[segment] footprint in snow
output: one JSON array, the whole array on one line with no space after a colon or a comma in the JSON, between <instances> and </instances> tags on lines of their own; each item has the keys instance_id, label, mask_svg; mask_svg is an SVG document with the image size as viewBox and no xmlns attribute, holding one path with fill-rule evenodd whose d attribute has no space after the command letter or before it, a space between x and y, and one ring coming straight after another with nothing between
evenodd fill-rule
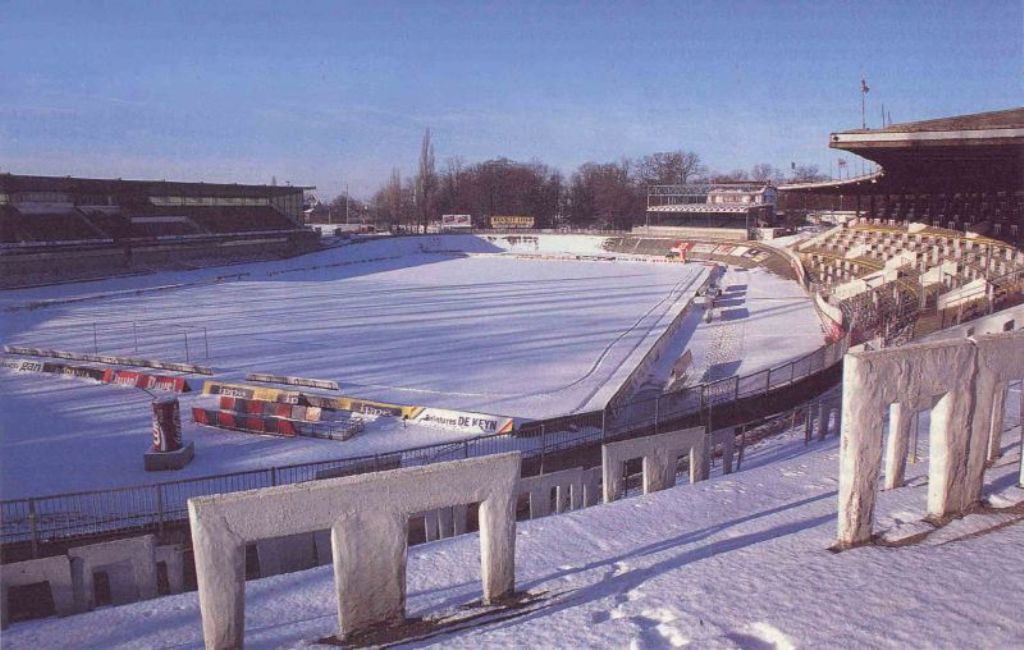
<instances>
[{"instance_id":1,"label":"footprint in snow","mask_svg":"<svg viewBox=\"0 0 1024 650\"><path fill-rule=\"evenodd\" d=\"M599 610L601 611L592 612L590 615L590 620L592 624L600 624L606 622L611 619L612 616L611 613L606 610Z\"/></svg>"},{"instance_id":2,"label":"footprint in snow","mask_svg":"<svg viewBox=\"0 0 1024 650\"><path fill-rule=\"evenodd\" d=\"M795 650L796 646L790 638L777 628L767 623L759 622L748 625L741 631L730 632L725 635L729 640L734 642L741 648L749 650Z\"/></svg>"},{"instance_id":3,"label":"footprint in snow","mask_svg":"<svg viewBox=\"0 0 1024 650\"><path fill-rule=\"evenodd\" d=\"M685 647L690 643L690 639L684 635L680 629L670 624L676 617L669 612L671 620L666 621L665 611L659 609L654 616L648 616L648 612L635 616L630 617L629 621L639 628L639 634L630 641L629 648L639 650Z\"/></svg>"}]
</instances>

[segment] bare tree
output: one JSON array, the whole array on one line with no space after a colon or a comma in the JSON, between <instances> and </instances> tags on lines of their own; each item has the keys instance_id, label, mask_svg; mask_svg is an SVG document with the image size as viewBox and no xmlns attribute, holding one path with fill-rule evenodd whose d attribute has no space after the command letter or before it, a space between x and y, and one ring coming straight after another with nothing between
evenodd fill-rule
<instances>
[{"instance_id":1,"label":"bare tree","mask_svg":"<svg viewBox=\"0 0 1024 650\"><path fill-rule=\"evenodd\" d=\"M460 212L463 208L464 171L465 165L461 157L455 156L447 159L439 180L439 198L438 202L443 212Z\"/></svg>"},{"instance_id":2,"label":"bare tree","mask_svg":"<svg viewBox=\"0 0 1024 650\"><path fill-rule=\"evenodd\" d=\"M819 168L815 165L801 165L795 167L791 173L790 182L815 182L828 180L828 176L819 172Z\"/></svg>"},{"instance_id":3,"label":"bare tree","mask_svg":"<svg viewBox=\"0 0 1024 650\"><path fill-rule=\"evenodd\" d=\"M573 176L569 191L569 216L575 225L596 225L600 227L629 228L643 212L643 189L630 179L630 163L626 159L617 163L584 163Z\"/></svg>"},{"instance_id":4,"label":"bare tree","mask_svg":"<svg viewBox=\"0 0 1024 650\"><path fill-rule=\"evenodd\" d=\"M702 163L699 155L693 152L678 150L670 152L660 152L645 156L637 161L633 175L638 185L677 184L685 184L705 174L707 170Z\"/></svg>"},{"instance_id":5,"label":"bare tree","mask_svg":"<svg viewBox=\"0 0 1024 650\"><path fill-rule=\"evenodd\" d=\"M745 169L735 169L731 171L722 173L720 172L716 172L711 175L711 181L717 183L739 182L751 180L750 179Z\"/></svg>"},{"instance_id":6,"label":"bare tree","mask_svg":"<svg viewBox=\"0 0 1024 650\"><path fill-rule=\"evenodd\" d=\"M771 182L775 184L781 183L785 177L783 172L770 164L764 163L754 165L751 171L750 176L753 180L765 182Z\"/></svg>"},{"instance_id":7,"label":"bare tree","mask_svg":"<svg viewBox=\"0 0 1024 650\"><path fill-rule=\"evenodd\" d=\"M437 176L435 168L435 157L429 128L426 128L421 147L418 172L415 183L415 200L417 212L421 223L423 232L427 233L427 225L434 212L434 200L437 187Z\"/></svg>"},{"instance_id":8,"label":"bare tree","mask_svg":"<svg viewBox=\"0 0 1024 650\"><path fill-rule=\"evenodd\" d=\"M400 171L397 167L392 170L389 180L373 195L372 203L375 220L379 225L386 226L397 224L407 223L407 216L410 212L409 208L411 203L411 192L407 192Z\"/></svg>"}]
</instances>

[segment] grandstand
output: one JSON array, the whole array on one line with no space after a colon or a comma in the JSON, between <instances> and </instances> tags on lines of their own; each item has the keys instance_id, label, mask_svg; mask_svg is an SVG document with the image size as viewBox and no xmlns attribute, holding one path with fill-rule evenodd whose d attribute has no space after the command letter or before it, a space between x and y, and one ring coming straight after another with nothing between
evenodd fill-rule
<instances>
[{"instance_id":1,"label":"grandstand","mask_svg":"<svg viewBox=\"0 0 1024 650\"><path fill-rule=\"evenodd\" d=\"M4 288L173 268L213 265L238 261L277 258L313 250L318 246L316 234L301 225L304 187L90 179L2 174L0 178L0 268Z\"/></svg>"},{"instance_id":2,"label":"grandstand","mask_svg":"<svg viewBox=\"0 0 1024 650\"><path fill-rule=\"evenodd\" d=\"M889 343L925 333L921 327L911 327L916 319L931 315L941 323L959 321L995 308L1019 303L1024 282L1024 253L1002 241L979 236L968 237L957 231L916 224L898 226L869 219L863 219L830 230L798 245L799 255L811 281L821 287L828 300L835 303L866 332L877 334L880 327L887 326L893 335L886 337Z\"/></svg>"},{"instance_id":3,"label":"grandstand","mask_svg":"<svg viewBox=\"0 0 1024 650\"><path fill-rule=\"evenodd\" d=\"M652 186L648 189L645 231L649 234L655 232L716 238L737 239L750 239L753 230L774 225L776 189L769 182L719 182L710 184L663 185Z\"/></svg>"},{"instance_id":4,"label":"grandstand","mask_svg":"<svg viewBox=\"0 0 1024 650\"><path fill-rule=\"evenodd\" d=\"M918 223L960 232L986 235L1020 246L1024 239L1024 108L1014 109L891 125L881 129L858 129L832 133L830 147L857 154L882 166L881 172L839 182L791 184L780 187L780 209L790 212L825 210L840 210L888 224Z\"/></svg>"}]
</instances>

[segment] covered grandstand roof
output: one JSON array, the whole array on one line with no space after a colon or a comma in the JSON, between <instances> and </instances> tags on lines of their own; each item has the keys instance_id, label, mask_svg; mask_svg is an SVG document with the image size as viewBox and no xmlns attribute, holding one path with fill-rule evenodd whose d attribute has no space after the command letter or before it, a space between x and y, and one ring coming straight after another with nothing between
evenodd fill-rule
<instances>
[{"instance_id":1,"label":"covered grandstand roof","mask_svg":"<svg viewBox=\"0 0 1024 650\"><path fill-rule=\"evenodd\" d=\"M831 134L829 147L850 152L877 163L883 168L880 173L842 181L784 185L779 189L787 193L838 194L879 194L919 191L1003 191L1024 189L1024 107L1006 110L895 124L879 129L854 129Z\"/></svg>"},{"instance_id":2,"label":"covered grandstand roof","mask_svg":"<svg viewBox=\"0 0 1024 650\"><path fill-rule=\"evenodd\" d=\"M865 184L877 183L882 177L882 172L878 171L846 179L832 179L823 181L801 182L783 184L778 187L779 191L789 192L796 191L816 191L828 193L847 193L856 192L858 188Z\"/></svg>"},{"instance_id":3,"label":"covered grandstand roof","mask_svg":"<svg viewBox=\"0 0 1024 650\"><path fill-rule=\"evenodd\" d=\"M703 213L740 214L766 209L771 206L763 203L759 204L750 203L746 204L735 203L729 204L696 203L692 204L670 204L649 206L646 211L651 212L682 213Z\"/></svg>"},{"instance_id":4,"label":"covered grandstand roof","mask_svg":"<svg viewBox=\"0 0 1024 650\"><path fill-rule=\"evenodd\" d=\"M856 134L942 133L969 132L994 129L1024 129L1024 107L1004 110L987 112L896 124L892 124L880 129L854 129L837 133L832 137Z\"/></svg>"},{"instance_id":5,"label":"covered grandstand roof","mask_svg":"<svg viewBox=\"0 0 1024 650\"><path fill-rule=\"evenodd\" d=\"M230 184L152 180L96 179L89 178L38 176L4 173L0 175L0 193L31 192L62 192L88 194L137 194L160 195L168 194L194 196L278 196L292 194L297 191L315 189L311 186Z\"/></svg>"}]
</instances>

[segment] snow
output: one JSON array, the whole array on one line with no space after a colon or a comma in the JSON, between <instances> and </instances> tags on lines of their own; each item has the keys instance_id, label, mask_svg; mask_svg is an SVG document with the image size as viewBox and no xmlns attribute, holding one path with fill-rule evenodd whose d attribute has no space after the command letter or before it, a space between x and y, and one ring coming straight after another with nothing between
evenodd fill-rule
<instances>
[{"instance_id":1,"label":"snow","mask_svg":"<svg viewBox=\"0 0 1024 650\"><path fill-rule=\"evenodd\" d=\"M798 431L765 441L748 452L742 472L641 497L518 524L516 587L535 595L538 601L507 617L485 618L456 632L427 638L411 646L478 647L611 647L656 648L687 646L717 648L862 647L1016 647L1024 636L1019 597L1024 591L1022 489L1014 487L1019 454L1014 431L1003 458L988 471L986 492L1016 506L1014 511L977 513L953 522L906 546L865 546L840 553L829 552L836 530L838 439L805 446ZM189 593L72 617L15 624L4 633L4 647L189 648L202 646L197 595ZM248 582L246 647L267 648L307 646L336 632L332 568L323 568ZM473 534L410 548L407 615L436 618L466 616L465 604L480 598L478 538ZM928 463L910 465L911 486L881 493L877 529L922 518L928 489L921 479Z\"/></svg>"},{"instance_id":2,"label":"snow","mask_svg":"<svg viewBox=\"0 0 1024 650\"><path fill-rule=\"evenodd\" d=\"M709 270L701 264L549 259L553 257L602 257L604 238L584 235L437 236L366 240L291 259L0 292L0 343L49 348L197 362L215 367L217 380L242 382L247 371L337 380L346 396L536 419L602 407L686 302ZM462 439L466 433L402 425L384 417L349 442L272 438L196 426L188 422L194 395L182 396L184 439L196 442L196 459L173 477L144 473L140 457L149 444L150 413L145 392L81 380L0 371L0 487L6 499L129 485L379 453ZM788 360L822 344L813 308L797 284L764 272L732 270L723 284L747 287L729 295L720 319L708 325L688 322L671 348L678 353L690 346L702 372L752 371ZM190 377L194 388L200 388L203 377ZM74 448L74 455L54 452Z\"/></svg>"},{"instance_id":3,"label":"snow","mask_svg":"<svg viewBox=\"0 0 1024 650\"><path fill-rule=\"evenodd\" d=\"M806 355L825 344L820 321L813 310L812 301L797 283L759 269L747 270L731 266L720 282L724 294L716 302L714 322L699 325L689 343L694 356L690 374L700 382L714 381L736 375L748 375Z\"/></svg>"}]
</instances>

